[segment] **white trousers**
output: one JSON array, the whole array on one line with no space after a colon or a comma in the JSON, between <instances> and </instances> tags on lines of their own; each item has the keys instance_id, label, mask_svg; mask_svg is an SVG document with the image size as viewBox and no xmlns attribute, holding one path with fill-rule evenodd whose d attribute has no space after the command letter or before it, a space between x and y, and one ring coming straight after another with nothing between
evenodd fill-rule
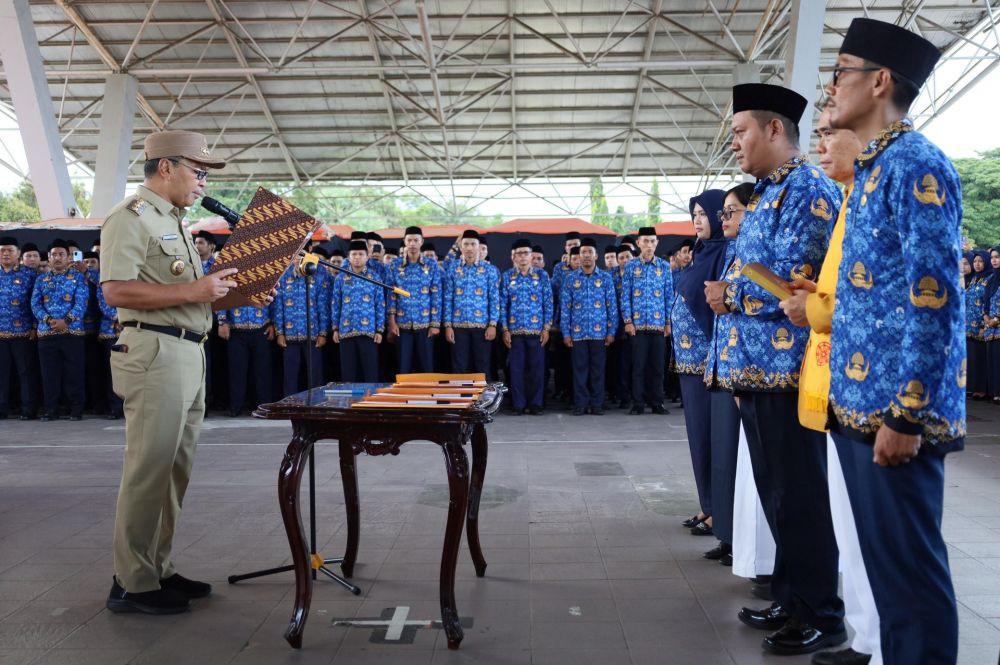
<instances>
[{"instance_id":1,"label":"white trousers","mask_svg":"<svg viewBox=\"0 0 1000 665\"><path fill-rule=\"evenodd\" d=\"M733 575L750 578L760 575L771 575L774 567L776 546L765 517L753 475L751 460L744 430L741 422L740 427L734 498L733 525Z\"/></svg>"},{"instance_id":2,"label":"white trousers","mask_svg":"<svg viewBox=\"0 0 1000 665\"><path fill-rule=\"evenodd\" d=\"M879 618L860 548L857 531L844 477L836 446L829 434L827 440L829 497L833 525L839 551L839 567L842 578L842 595L845 606L845 620L855 632L851 648L860 653L873 654L869 665L882 665Z\"/></svg>"}]
</instances>

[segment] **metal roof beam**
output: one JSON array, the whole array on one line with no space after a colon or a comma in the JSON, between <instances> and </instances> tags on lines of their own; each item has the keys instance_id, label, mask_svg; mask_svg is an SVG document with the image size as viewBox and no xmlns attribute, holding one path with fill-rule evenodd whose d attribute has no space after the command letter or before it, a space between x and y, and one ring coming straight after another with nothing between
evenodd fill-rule
<instances>
[{"instance_id":1,"label":"metal roof beam","mask_svg":"<svg viewBox=\"0 0 1000 665\"><path fill-rule=\"evenodd\" d=\"M645 79L647 75L647 69L640 69L637 76L637 81L634 93L634 99L629 122L629 132L624 142L625 150L621 175L623 179L627 178L631 160L632 143L642 99L642 92L645 86ZM658 23L652 20L649 25L644 41L643 54L643 60L648 60L651 54ZM652 13L657 16L662 8L662 0L653 0Z\"/></svg>"}]
</instances>

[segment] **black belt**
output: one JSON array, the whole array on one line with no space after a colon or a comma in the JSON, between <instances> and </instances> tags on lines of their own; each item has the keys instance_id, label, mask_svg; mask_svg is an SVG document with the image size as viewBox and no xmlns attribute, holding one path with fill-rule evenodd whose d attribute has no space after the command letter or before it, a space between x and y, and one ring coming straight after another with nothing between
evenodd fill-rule
<instances>
[{"instance_id":1,"label":"black belt","mask_svg":"<svg viewBox=\"0 0 1000 665\"><path fill-rule=\"evenodd\" d=\"M120 324L124 327L133 327L137 329L148 330L163 334L169 335L177 338L196 343L204 343L208 338L208 333L198 333L180 328L171 326L160 325L131 321L127 321Z\"/></svg>"}]
</instances>

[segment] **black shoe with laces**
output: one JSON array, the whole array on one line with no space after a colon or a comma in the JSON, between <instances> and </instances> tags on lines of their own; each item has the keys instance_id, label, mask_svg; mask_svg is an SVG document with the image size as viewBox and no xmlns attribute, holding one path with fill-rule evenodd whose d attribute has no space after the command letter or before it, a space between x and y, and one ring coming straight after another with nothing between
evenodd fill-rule
<instances>
[{"instance_id":1,"label":"black shoe with laces","mask_svg":"<svg viewBox=\"0 0 1000 665\"><path fill-rule=\"evenodd\" d=\"M776 630L780 628L790 619L790 615L778 602L774 602L772 605L761 610L756 610L744 607L738 612L738 617L741 622L753 628L764 630Z\"/></svg>"},{"instance_id":2,"label":"black shoe with laces","mask_svg":"<svg viewBox=\"0 0 1000 665\"><path fill-rule=\"evenodd\" d=\"M160 580L160 584L162 589L179 592L187 597L192 599L205 597L211 594L212 588L210 584L202 582L187 579L180 575L175 573L174 575Z\"/></svg>"},{"instance_id":3,"label":"black shoe with laces","mask_svg":"<svg viewBox=\"0 0 1000 665\"><path fill-rule=\"evenodd\" d=\"M814 654L811 660L812 665L868 665L872 657L871 655L858 652L850 648L837 651L827 651Z\"/></svg>"},{"instance_id":4,"label":"black shoe with laces","mask_svg":"<svg viewBox=\"0 0 1000 665\"><path fill-rule=\"evenodd\" d=\"M154 615L163 615L183 613L190 609L189 598L178 591L162 588L152 591L136 593L129 593L114 579L106 604L107 609L114 613L140 613Z\"/></svg>"},{"instance_id":5,"label":"black shoe with laces","mask_svg":"<svg viewBox=\"0 0 1000 665\"><path fill-rule=\"evenodd\" d=\"M825 632L808 625L796 619L789 619L780 629L764 638L762 645L764 650L777 655L798 655L812 653L825 648L839 645L846 641L847 633L842 625L838 631Z\"/></svg>"},{"instance_id":6,"label":"black shoe with laces","mask_svg":"<svg viewBox=\"0 0 1000 665\"><path fill-rule=\"evenodd\" d=\"M715 548L704 553L703 558L711 560L718 560L731 552L731 546L720 541Z\"/></svg>"}]
</instances>

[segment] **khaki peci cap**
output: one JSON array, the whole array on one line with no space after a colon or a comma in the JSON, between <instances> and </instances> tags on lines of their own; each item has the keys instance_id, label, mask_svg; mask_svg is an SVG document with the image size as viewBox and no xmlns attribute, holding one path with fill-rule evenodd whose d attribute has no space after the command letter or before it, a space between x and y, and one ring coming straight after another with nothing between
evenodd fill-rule
<instances>
[{"instance_id":1,"label":"khaki peci cap","mask_svg":"<svg viewBox=\"0 0 1000 665\"><path fill-rule=\"evenodd\" d=\"M180 156L215 169L220 169L226 166L226 161L210 154L205 136L196 132L181 130L166 130L150 134L145 138L144 147L147 160L154 159Z\"/></svg>"}]
</instances>

